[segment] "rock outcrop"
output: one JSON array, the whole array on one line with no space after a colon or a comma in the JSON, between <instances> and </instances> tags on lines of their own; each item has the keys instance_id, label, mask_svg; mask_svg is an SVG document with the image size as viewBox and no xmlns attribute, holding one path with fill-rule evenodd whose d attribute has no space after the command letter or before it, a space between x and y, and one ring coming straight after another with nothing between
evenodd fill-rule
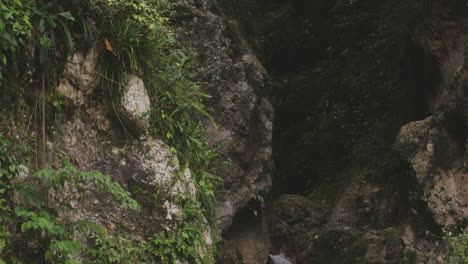
<instances>
[{"instance_id":1,"label":"rock outcrop","mask_svg":"<svg viewBox=\"0 0 468 264\"><path fill-rule=\"evenodd\" d=\"M62 125L63 133L61 139L63 146L50 142L49 146L56 154L53 158L59 159L62 155L68 157L71 163L82 170L89 171L96 170L111 177L133 193L142 207L139 212L122 208L106 196L94 195L92 191L82 199L78 199L75 203L74 218L93 221L102 225L113 231L117 228L124 226L133 233L142 237L173 225L173 220L180 219L180 209L178 203L178 199L186 194L196 196L196 190L189 171L180 171L177 158L165 143L160 140L148 138L142 138L134 144L122 143L116 141L121 135L103 124L103 120L107 120L103 115L102 110L87 108L87 111L74 113L70 120ZM101 127L96 127L95 123L100 123Z\"/></svg>"},{"instance_id":2,"label":"rock outcrop","mask_svg":"<svg viewBox=\"0 0 468 264\"><path fill-rule=\"evenodd\" d=\"M150 100L147 89L145 87L143 80L137 76L132 74L127 74L126 81L126 85L123 89L120 105L122 109L120 117L125 124L127 128L137 135L146 134L149 127L149 119L148 115L151 109L151 105Z\"/></svg>"},{"instance_id":3,"label":"rock outcrop","mask_svg":"<svg viewBox=\"0 0 468 264\"><path fill-rule=\"evenodd\" d=\"M421 61L422 75L414 77L412 91L415 95L418 114L413 116L414 120L403 126L396 137L395 148L400 155L401 162L392 166L382 165L383 169L361 169L358 173L350 171L344 179L337 178L334 184L320 183L308 197L283 195L275 199L269 209L267 218L273 252L292 257L296 263L446 263L449 250L443 239L436 238L442 229L451 230L456 233L467 232L468 216L468 107L467 102L468 72L466 46L466 33L468 28L465 20L452 16L455 12L450 5L434 1L432 17L414 34L413 44L421 51L413 61ZM426 77L431 80L431 87L423 85L427 83Z\"/></svg>"},{"instance_id":4,"label":"rock outcrop","mask_svg":"<svg viewBox=\"0 0 468 264\"><path fill-rule=\"evenodd\" d=\"M78 52L73 55L66 64L61 80L57 89L67 99L73 104L78 106L84 104L86 96L91 94L97 86L101 77L96 70L98 55L98 48L92 48L85 54L82 52Z\"/></svg>"},{"instance_id":5,"label":"rock outcrop","mask_svg":"<svg viewBox=\"0 0 468 264\"><path fill-rule=\"evenodd\" d=\"M197 191L189 169L182 171L174 154L163 141L147 137L149 121L145 116L151 109L150 100L142 78L129 73L118 107L110 102L109 107L119 120L113 124L120 125L122 129L114 129L103 104L96 103L91 95L97 88L100 78L96 67L98 52L94 47L86 54L77 52L67 63L58 89L68 102L66 119L61 128L63 132L58 140L64 143L59 148L55 142L48 142L54 156L49 158L58 161L61 156L67 156L72 164L82 170L97 170L111 177L130 190L142 207L140 212L130 211L119 207L105 197L92 194L73 202L75 211L70 217L90 220L106 227L112 232L123 226L137 236L144 238L150 234L164 229L169 230L181 219L179 197L186 195L195 197ZM202 120L207 132L207 142L216 149L220 156L214 163L213 171L224 179L223 191L217 195L219 201L217 213L218 225L221 232L228 230L236 214L244 208L254 195L268 192L271 186L272 159L271 147L273 108L265 95L266 83L266 71L249 47L235 29L235 23L222 16L216 5L216 1L181 1L171 3L180 19L175 19L174 30L181 45L190 49L197 57L197 80L205 85L204 89L211 97L206 103L215 122L211 122L208 118ZM255 261L268 258L268 245L263 248L262 254L255 257ZM136 140L132 143L119 141L130 133ZM250 245L254 246L256 242L252 240ZM244 263L252 263L252 258ZM206 230L207 235L213 231Z\"/></svg>"},{"instance_id":6,"label":"rock outcrop","mask_svg":"<svg viewBox=\"0 0 468 264\"><path fill-rule=\"evenodd\" d=\"M197 190L189 168L181 168L175 153L164 141L148 136L149 119L146 115L151 109L150 97L142 79L134 74L127 74L126 83L122 91L119 104L111 101L115 98L108 98L106 102L98 101L90 95L97 89L100 80L96 66L97 54L94 48L86 54L76 53L66 65L58 89L67 101L63 122L60 126L60 135L48 142L50 164L59 164L61 158L66 156L71 164L83 171L96 171L109 176L128 190L141 206L141 210L137 211L124 208L107 195L95 193L91 184L88 192L72 201L73 210L62 217L93 222L107 228L111 234L115 232L129 232L136 241L141 241L161 231L170 231L184 221L181 204L185 197L196 198ZM213 242L211 226L206 223L203 231L207 248L199 248L200 254L206 254ZM118 121L114 120L114 127L109 116L109 111L117 116ZM112 110L106 109L106 104L112 106ZM133 137L131 142L127 137L129 133ZM208 254L207 259L213 258Z\"/></svg>"},{"instance_id":7,"label":"rock outcrop","mask_svg":"<svg viewBox=\"0 0 468 264\"><path fill-rule=\"evenodd\" d=\"M466 228L468 219L468 111L467 97L468 77L468 55L466 51L467 25L463 19L449 18L446 14L447 10L439 6L433 18L427 22L427 26L420 30L416 36L415 41L428 57L432 57L440 80L435 86L433 90L425 96L428 116L424 120L414 121L402 127L396 141L396 146L403 158L409 162L422 193L421 199L424 201L438 225L442 227L455 230L461 228Z\"/></svg>"},{"instance_id":8,"label":"rock outcrop","mask_svg":"<svg viewBox=\"0 0 468 264\"><path fill-rule=\"evenodd\" d=\"M215 128L208 119L204 121L208 131L207 139L210 145L217 146L221 156L219 160L220 165L216 172L224 179L223 195L218 195L219 203L217 216L219 228L224 231L231 225L233 217L251 200L253 195L263 192L268 192L271 186L272 162L271 140L272 132L273 108L265 95L266 83L266 71L255 55L236 29L236 22L225 17L220 12L216 1L210 0L201 1L183 0L173 1L173 8L179 12L176 20L182 22L176 25L176 33L181 44L191 48L198 58L198 77L206 84L205 89L212 97L206 104L213 109L211 113L219 127Z\"/></svg>"},{"instance_id":9,"label":"rock outcrop","mask_svg":"<svg viewBox=\"0 0 468 264\"><path fill-rule=\"evenodd\" d=\"M467 162L468 158L468 108L466 102L468 75L464 42L466 27L462 21L449 20L443 14L437 15L417 33L414 42L434 64L439 82L421 95L423 120L413 121L402 127L395 144L404 162L384 168L363 169L351 172L335 187L317 191L330 197L291 195L281 195L254 214L250 206L254 197L268 193L272 184L272 132L273 108L267 96L268 92L267 72L238 30L236 21L223 16L215 0L176 0L171 4L176 13L174 31L181 44L197 56L197 77L211 98L206 101L216 125L207 118L200 117L207 131L207 142L221 154L213 164L213 172L222 177L224 185L218 195L217 217L219 230L225 238L219 259L219 263L264 263L285 260L297 263L443 263L448 250L440 240L425 235L426 231L437 232L443 227L453 230L466 229L468 214ZM143 117L150 109L150 101L142 80L134 75L128 75L121 102L122 108L118 110L123 123L138 139L136 143L119 142L123 132L113 130L101 107L86 103L99 81L99 76L95 74L96 52L93 48L87 55L77 53L66 65L58 90L75 106L87 106L82 109L73 108L62 128L63 148L56 148L52 141L48 147L70 158L72 163L83 170L98 170L111 176L127 188L132 188L142 206L140 213L118 208L104 197L94 196L75 203L76 218L90 219L113 230L122 225L141 237L148 233L171 228L180 218L180 209L176 197L183 195L196 196L197 189L191 180L190 170L181 171L175 156L163 141L147 138L148 119ZM149 201L145 194L149 191L156 193L157 201Z\"/></svg>"},{"instance_id":10,"label":"rock outcrop","mask_svg":"<svg viewBox=\"0 0 468 264\"><path fill-rule=\"evenodd\" d=\"M268 211L268 223L272 245L271 252L280 253L292 258L294 263L365 263L369 264L394 263L444 263L445 248L434 239L425 235L424 228L431 227L430 223L424 222L425 212L424 208L419 205L416 198L405 197L409 190L392 183L399 180L403 186L410 183L404 183L404 177L409 177L402 171L385 172L379 171L368 171L353 176L351 182L345 189L334 194L336 201L331 203L314 196L306 197L295 195L282 195L275 200ZM382 172L389 181L381 181ZM399 179L398 174L405 175Z\"/></svg>"},{"instance_id":11,"label":"rock outcrop","mask_svg":"<svg viewBox=\"0 0 468 264\"><path fill-rule=\"evenodd\" d=\"M452 229L457 229L457 227L464 227L468 218L468 175L466 167L466 161L468 158L465 145L460 146L455 139L452 138L446 129L438 125L434 117L429 117L425 120L412 122L404 126L401 130L397 140L397 145L401 150L403 157L410 162L419 186L422 190L423 194L421 198L425 201L436 222L441 226Z\"/></svg>"}]
</instances>

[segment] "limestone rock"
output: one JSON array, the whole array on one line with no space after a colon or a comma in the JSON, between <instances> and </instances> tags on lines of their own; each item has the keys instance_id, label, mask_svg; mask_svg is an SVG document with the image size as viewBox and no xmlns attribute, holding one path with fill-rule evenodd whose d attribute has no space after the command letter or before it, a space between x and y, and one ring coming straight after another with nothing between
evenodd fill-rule
<instances>
[{"instance_id":1,"label":"limestone rock","mask_svg":"<svg viewBox=\"0 0 468 264\"><path fill-rule=\"evenodd\" d=\"M434 94L426 99L430 115L423 120L410 122L401 128L395 144L403 159L409 162L418 186L421 190L420 199L425 202L436 223L445 228L453 229L464 226L468 217L468 175L467 170L468 150L467 145L468 109L465 101L466 95L465 87L468 82L468 71L463 53L464 49L463 41L465 37L460 26L452 21L442 20L433 25L437 30L429 27L419 33L419 44L429 55L438 59L438 70L442 78L441 83L436 85ZM435 39L444 39L438 46L433 40Z\"/></svg>"},{"instance_id":2,"label":"limestone rock","mask_svg":"<svg viewBox=\"0 0 468 264\"><path fill-rule=\"evenodd\" d=\"M99 83L100 79L100 75L97 73L96 68L98 54L97 49L93 47L86 55L81 52L76 52L66 64L62 77L62 78L57 89L67 99L74 105L78 106L84 104L86 96L92 93Z\"/></svg>"},{"instance_id":3,"label":"limestone rock","mask_svg":"<svg viewBox=\"0 0 468 264\"><path fill-rule=\"evenodd\" d=\"M160 140L147 137L140 138L138 142L131 144L126 143L122 144L115 140L120 136L113 130L101 130L99 125L104 117L97 108L92 111L80 111L69 121L63 124L62 145L56 144L51 145L51 153L68 156L75 166L84 171L96 170L111 177L132 193L134 198L139 202L142 207L140 211L134 211L123 208L111 198L105 195L97 194L92 190L84 196L75 198L72 203L74 210L69 216L77 220L88 220L109 228L111 231L119 226L125 225L135 235L145 237L164 229L169 230L174 227L174 223L181 221L179 198L188 195L194 197L196 193L196 188L192 181L189 169L180 170L176 156L170 150L169 146Z\"/></svg>"},{"instance_id":4,"label":"limestone rock","mask_svg":"<svg viewBox=\"0 0 468 264\"><path fill-rule=\"evenodd\" d=\"M401 214L402 204L406 203L414 213L423 209L416 207L414 201L408 200L394 201L400 199L405 199L407 190L397 188L393 189L388 187L390 182L395 182L401 171L387 172L393 173L382 178L389 178L387 183L381 179L383 171L374 171L366 169L360 172L350 179L345 189L334 193L337 197L336 202L321 202L322 197L310 196L310 198L297 195L281 195L272 204L268 213L268 223L272 247L271 252L293 257L294 263L338 263L345 262L373 264L389 263L440 263L435 260L442 258L446 253L444 247L434 242L431 237L426 237L420 225L409 224L415 221L420 221L420 214L404 212L405 217L418 220L410 220L402 224L394 220L396 215Z\"/></svg>"},{"instance_id":5,"label":"limestone rock","mask_svg":"<svg viewBox=\"0 0 468 264\"><path fill-rule=\"evenodd\" d=\"M425 120L412 122L402 127L396 141L396 146L404 158L409 161L417 179L417 181L423 192L421 199L425 201L435 220L440 225L449 228L454 228L463 224L468 217L468 174L466 168L468 156L464 147L459 145L450 135L446 129L438 124L433 117L429 117Z\"/></svg>"},{"instance_id":6,"label":"limestone rock","mask_svg":"<svg viewBox=\"0 0 468 264\"><path fill-rule=\"evenodd\" d=\"M121 103L121 107L122 109L120 118L123 120L128 129L138 134L146 134L146 131L149 125L149 120L148 116L144 116L144 114L149 112L151 108L150 99L147 91L144 84L143 80L137 76L132 74L127 74L127 84L124 89L122 94Z\"/></svg>"},{"instance_id":7,"label":"limestone rock","mask_svg":"<svg viewBox=\"0 0 468 264\"><path fill-rule=\"evenodd\" d=\"M188 190L189 195L195 196L196 194L195 186L190 181L191 175L189 169L185 169L184 173L180 173L177 157L171 152L169 146L160 140L151 138L141 138L141 144L133 147L127 155L128 163L131 164L138 164L138 170L131 174L132 179L135 183L149 187L154 187L161 188L170 196L181 196Z\"/></svg>"},{"instance_id":8,"label":"limestone rock","mask_svg":"<svg viewBox=\"0 0 468 264\"><path fill-rule=\"evenodd\" d=\"M171 5L184 10L190 10L191 16L187 17L187 21L174 30L181 44L190 48L197 53L198 62L197 69L198 77L205 85L205 91L213 97L206 101L207 106L214 110L212 114L219 128L215 128L208 119L202 120L207 131L207 140L210 145L218 146L219 160L222 165L215 171L224 181L224 189L228 191L230 195L225 197L219 197L217 216L219 228L224 231L228 229L235 214L244 208L254 194L261 192L267 193L271 186L272 162L271 139L272 131L273 109L268 99L264 96L266 88L265 78L267 74L264 68L242 36L237 32L238 38L229 38L227 32L229 27L236 27L236 22L223 16L218 9L216 1L210 0L199 1L185 0L174 0ZM233 51L237 45L241 45L241 51L234 56Z\"/></svg>"}]
</instances>

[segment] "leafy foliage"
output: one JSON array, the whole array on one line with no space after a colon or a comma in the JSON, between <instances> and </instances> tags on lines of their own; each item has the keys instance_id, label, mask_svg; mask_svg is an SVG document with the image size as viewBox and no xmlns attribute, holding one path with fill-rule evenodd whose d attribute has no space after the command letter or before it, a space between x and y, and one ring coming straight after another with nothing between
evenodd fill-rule
<instances>
[{"instance_id":1,"label":"leafy foliage","mask_svg":"<svg viewBox=\"0 0 468 264\"><path fill-rule=\"evenodd\" d=\"M152 238L150 248L152 253L160 258L163 263L175 263L179 259L190 261L190 263L203 263L203 262L198 252L196 247L202 245L203 238L200 230L196 227L189 224L184 224L181 226L174 230L161 232L157 234Z\"/></svg>"},{"instance_id":2,"label":"leafy foliage","mask_svg":"<svg viewBox=\"0 0 468 264\"><path fill-rule=\"evenodd\" d=\"M2 91L0 98L4 103L2 107L10 106L11 99L18 95L27 100L37 100L39 90L45 91L57 83L67 58L74 53L75 49L89 46L91 42L91 33L89 25L88 15L82 9L82 5L71 5L71 0L62 1L54 0L50 1L40 0L36 1L2 0L0 4L2 11L0 18L0 87Z\"/></svg>"},{"instance_id":3,"label":"leafy foliage","mask_svg":"<svg viewBox=\"0 0 468 264\"><path fill-rule=\"evenodd\" d=\"M121 236L112 237L106 234L99 234L93 233L92 238L94 241L94 247L86 249L86 253L92 256L94 260L90 260L89 263L94 263L98 264L102 263L106 264L109 263L154 263L154 258L146 251L146 244L143 242L135 242L134 240Z\"/></svg>"},{"instance_id":4,"label":"leafy foliage","mask_svg":"<svg viewBox=\"0 0 468 264\"><path fill-rule=\"evenodd\" d=\"M86 194L90 185L95 185L98 192L107 192L117 200L121 202L123 206L138 211L139 206L119 184L112 181L110 177L97 172L83 172L70 165L56 171L50 170L41 170L31 176L27 176L27 169L18 160L24 152L24 147L15 145L0 134L0 195L0 221L2 225L0 232L0 259L6 260L19 257L12 248L33 245L29 250L32 257L37 258L42 255L45 261L52 261L56 263L78 263L70 257L82 249L81 243L73 239L77 233L106 233L104 228L92 223L84 221L71 221L59 216L71 208L70 201ZM12 235L17 239L24 239L34 243L23 245L16 245L11 239ZM8 197L17 197L16 206L10 201ZM20 229L16 230L10 223L20 223Z\"/></svg>"},{"instance_id":5,"label":"leafy foliage","mask_svg":"<svg viewBox=\"0 0 468 264\"><path fill-rule=\"evenodd\" d=\"M59 170L42 170L36 173L37 184L39 184L44 188L58 195L62 194L65 190L72 190L76 189L79 193L83 193L86 190L82 187L90 183L96 184L98 188L95 190L109 192L116 200L121 202L122 206L134 210L139 210L139 206L137 202L131 198L130 193L124 190L117 182L113 182L110 176L104 175L96 171L86 172L80 171L70 165L68 165ZM38 194L36 193L31 193L31 189L24 193L24 197L35 196ZM67 201L61 201L62 205Z\"/></svg>"},{"instance_id":6,"label":"leafy foliage","mask_svg":"<svg viewBox=\"0 0 468 264\"><path fill-rule=\"evenodd\" d=\"M24 156L32 150L29 147L13 142L5 138L5 137L0 131L0 263L2 263L3 256L8 247L8 242L10 241L11 235L9 228L13 216L12 204L9 198L12 194L13 190L12 186L10 182L13 178L20 174L25 174L25 167L20 164L26 161L18 158Z\"/></svg>"},{"instance_id":7,"label":"leafy foliage","mask_svg":"<svg viewBox=\"0 0 468 264\"><path fill-rule=\"evenodd\" d=\"M151 254L157 256L162 263L177 263L177 260L183 259L191 263L201 264L210 263L212 260L207 256L203 256L202 252L209 252L203 232L204 228L204 223L201 217L202 207L201 203L189 197L185 197L183 202L184 204L184 208L180 216L183 217L184 221L176 225L173 229L155 234L150 240L148 244L148 249Z\"/></svg>"},{"instance_id":8,"label":"leafy foliage","mask_svg":"<svg viewBox=\"0 0 468 264\"><path fill-rule=\"evenodd\" d=\"M64 212L71 209L70 201L86 194L90 184L95 184L97 192L108 192L125 207L135 210L139 209L137 202L131 198L129 193L123 190L119 184L111 181L110 177L97 172L85 172L79 171L72 166L68 165L58 171L44 170L37 172L32 179L34 181L25 181L15 184L13 188L23 197L24 203L15 207L15 215L22 219L21 232L30 239L37 238L37 233L42 234L36 244L45 251L44 256L45 260L52 261L56 263L76 263L70 256L78 252L82 246L80 242L74 240L73 238L76 233L82 233L86 230L99 230L103 229L94 224L83 221L71 221L58 217Z\"/></svg>"},{"instance_id":9,"label":"leafy foliage","mask_svg":"<svg viewBox=\"0 0 468 264\"><path fill-rule=\"evenodd\" d=\"M448 241L449 242L451 246L453 251L451 255L451 256L448 257L447 262L449 264L457 264L468 263L468 234L464 233L457 235L453 234L453 233L448 231L444 231L444 240Z\"/></svg>"},{"instance_id":10,"label":"leafy foliage","mask_svg":"<svg viewBox=\"0 0 468 264\"><path fill-rule=\"evenodd\" d=\"M70 11L60 12L60 7L55 1L47 2L40 1L32 10L32 21L35 26L34 30L37 35L34 45L38 48L38 56L39 61L37 70L44 72L50 71L51 67L62 65L58 61L71 55L74 53L74 48L71 30L71 25L75 20L75 18ZM59 56L55 57L57 53Z\"/></svg>"},{"instance_id":11,"label":"leafy foliage","mask_svg":"<svg viewBox=\"0 0 468 264\"><path fill-rule=\"evenodd\" d=\"M150 134L167 140L177 151L178 156L182 163L191 167L198 166L203 166L207 159L211 158L212 153L205 151L201 124L195 119L194 112L210 117L201 99L210 97L202 92L198 84L191 79L191 70L193 58L187 55L178 47L175 39L165 23L167 19L164 15L164 3L159 1L153 2L117 0L113 1L97 1L90 4L90 9L103 27L101 34L109 43L112 47L112 52L108 48L101 58L101 70L106 77L103 81L103 86L111 86L101 89L111 97L118 97L125 84L125 73L132 72L142 75L151 98L152 108L149 114L151 122Z\"/></svg>"},{"instance_id":12,"label":"leafy foliage","mask_svg":"<svg viewBox=\"0 0 468 264\"><path fill-rule=\"evenodd\" d=\"M8 0L2 0L0 3L1 16L0 14L0 85L2 85L3 75L7 64L15 64L15 54L21 45L26 45L25 38L31 33L32 25L30 19L30 14L32 1Z\"/></svg>"}]
</instances>

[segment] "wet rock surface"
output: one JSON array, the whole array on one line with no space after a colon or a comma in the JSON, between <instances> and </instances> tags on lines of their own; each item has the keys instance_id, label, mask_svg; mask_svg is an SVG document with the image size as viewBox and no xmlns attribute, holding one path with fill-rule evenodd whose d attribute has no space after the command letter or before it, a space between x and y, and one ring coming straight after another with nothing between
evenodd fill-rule
<instances>
[{"instance_id":1,"label":"wet rock surface","mask_svg":"<svg viewBox=\"0 0 468 264\"><path fill-rule=\"evenodd\" d=\"M285 257L285 256L281 254L279 255L269 255L269 263L272 264L292 264L292 262L288 259L290 258Z\"/></svg>"}]
</instances>

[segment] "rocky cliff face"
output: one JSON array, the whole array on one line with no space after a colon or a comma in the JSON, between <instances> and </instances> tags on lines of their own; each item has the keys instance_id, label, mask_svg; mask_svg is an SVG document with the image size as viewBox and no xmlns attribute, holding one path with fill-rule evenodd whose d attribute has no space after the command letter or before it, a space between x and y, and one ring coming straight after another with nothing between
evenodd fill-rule
<instances>
[{"instance_id":1,"label":"rocky cliff face","mask_svg":"<svg viewBox=\"0 0 468 264\"><path fill-rule=\"evenodd\" d=\"M308 198L301 196L282 195L273 202L268 214L269 226L274 251L281 252L294 256L297 263L446 263L447 248L442 242L427 235L427 233L438 233L441 228L458 232L467 232L468 176L466 166L468 159L467 120L466 38L467 26L465 17L460 15L449 2L432 3L430 17L413 35L412 44L418 52L410 54L413 68L408 69L414 78L409 88L411 94L415 95L412 107L419 107L417 118L423 118L404 125L396 138L395 145L403 161L391 169L351 172L356 174L340 193L319 184ZM327 203L322 190L333 192L334 202Z\"/></svg>"},{"instance_id":2,"label":"rocky cliff face","mask_svg":"<svg viewBox=\"0 0 468 264\"><path fill-rule=\"evenodd\" d=\"M431 234L440 234L441 229L452 230L456 232L467 232L467 191L468 117L466 93L467 82L466 45L467 19L461 10L467 10L459 1L432 1L426 13L425 21L412 33L407 56L410 66L402 62L403 70L402 76L412 76L407 88L411 98L409 114L413 121L401 127L400 132L394 136L394 147L401 157L395 161L383 160L379 166L362 166L358 170L354 165L329 181L320 182L305 195L281 195L267 204L264 212L258 216L246 211L238 215L226 236L225 246L219 263L277 263L276 257L268 257L268 253L289 256L292 263L446 263L446 256L450 251L446 243Z\"/></svg>"},{"instance_id":3,"label":"rocky cliff face","mask_svg":"<svg viewBox=\"0 0 468 264\"><path fill-rule=\"evenodd\" d=\"M464 229L467 225L468 207L467 208L468 191L466 163L468 156L467 126L468 122L467 89L467 59L466 46L467 28L466 19L462 17L448 17L447 12L454 11L440 6L434 10L434 16L417 35L415 41L424 52L425 56L432 58L438 70L435 74L440 77L434 88L421 95L421 99L426 101L426 111L428 115L424 120L412 122L402 127L396 143L404 159L409 162L421 189L422 200L426 203L429 210L436 223L441 226L449 229L460 228Z\"/></svg>"},{"instance_id":4,"label":"rocky cliff face","mask_svg":"<svg viewBox=\"0 0 468 264\"><path fill-rule=\"evenodd\" d=\"M195 196L197 191L190 178L190 170L184 171L181 178L177 159L164 142L147 137L148 120L140 117L152 107L143 82L138 76L128 74L126 87L123 92L120 107L113 105L113 110L117 115L120 128L113 127L101 104L95 101L92 94L102 76L96 74L96 59L99 48L93 48L87 54L76 53L66 65L58 90L62 93L67 103L67 113L60 137L49 144L56 160L62 155L68 156L73 164L84 170L97 170L117 180L125 187L136 192L136 197L143 209L139 212L116 210L114 204L106 202L106 197L91 197L77 203L75 218L90 219L112 230L124 226L141 237L165 229L169 230L178 222L183 221L179 216L178 198L186 193ZM234 217L257 193L267 193L271 187L272 162L271 144L273 109L265 95L266 83L266 71L235 28L235 23L220 14L215 1L175 1L172 7L176 12L174 30L182 46L190 50L197 58L197 78L211 98L206 102L215 121L203 120L207 133L206 137L209 144L221 155L214 163L214 170L225 181L218 195L217 217L219 230L223 232L230 227ZM132 143L118 141L128 134L138 137ZM157 196L157 202L153 203L145 195L151 192ZM211 241L210 232L219 232L206 227L207 240Z\"/></svg>"},{"instance_id":5,"label":"rocky cliff face","mask_svg":"<svg viewBox=\"0 0 468 264\"><path fill-rule=\"evenodd\" d=\"M89 171L95 170L110 176L135 195L142 208L140 212L124 209L113 202L109 202L109 197L93 195L91 189L86 198L79 198L73 202L75 206L71 217L76 220L90 220L107 228L112 232L122 227L138 236L142 239L156 232L166 229L171 229L180 219L180 207L178 200L186 194L195 197L197 190L191 178L190 169L180 172L177 158L166 143L158 139L150 138L147 134L148 120L140 117L151 108L149 98L142 79L134 75L127 75L127 85L122 96L122 107L117 109L121 127L113 127L104 109L104 104L93 99L91 95L97 84L94 77L97 72L93 48L87 55L78 53L66 64L64 75L58 88L67 102L63 123L60 128L59 136L47 143L50 149L49 162L59 162L62 157L68 157L70 162L82 170ZM129 130L139 132L133 142L124 139ZM150 194L157 198L153 202ZM206 238L211 241L209 234Z\"/></svg>"},{"instance_id":6,"label":"rocky cliff face","mask_svg":"<svg viewBox=\"0 0 468 264\"><path fill-rule=\"evenodd\" d=\"M271 189L274 167L272 156L273 107L268 98L270 94L266 70L238 29L238 23L232 18L225 16L215 0L175 0L171 6L176 15L172 27L181 45L197 56L197 79L211 97L206 102L215 121L200 116L207 131L206 140L220 155L213 163L213 171L225 181L218 192L217 220L218 230L204 229L208 246L212 245L211 234L220 232L225 238L218 263L274 263L284 257L267 257L271 254L286 255L293 263L443 263L449 248L439 240L425 235L426 231L438 233L442 227L452 230L466 229L468 216L467 200L468 114L466 99L468 76L466 45L467 21L461 16L453 16L453 6L435 5L435 12L413 37L411 44L420 53L411 61L424 61L432 64L411 74L436 74L427 90L424 83L411 82L414 86L414 100L420 100L415 106L418 118L402 127L396 139L395 147L401 155L401 159L389 165L355 168L342 172L346 177L332 179L339 183L321 183L304 195L282 194L267 202L263 201ZM182 221L178 197L185 195L196 196L197 190L191 179L190 167L181 171L176 157L167 144L147 135L148 120L140 116L152 107L144 83L138 76L128 74L121 100L122 107L110 106L119 118L112 123L103 105L92 97L100 77L95 74L97 47L86 53L77 53L67 63L58 89L66 99L66 111L57 137L47 142L52 154L48 159L57 162L63 155L82 170L97 170L112 177L133 193L142 207L140 212L126 210L108 201L107 197L94 195L74 201L74 213L68 216L77 219L90 219L112 231L123 227L141 238L158 231L169 230ZM134 135L134 142L123 141L125 134ZM148 199L147 194L152 193L157 199Z\"/></svg>"},{"instance_id":7,"label":"rocky cliff face","mask_svg":"<svg viewBox=\"0 0 468 264\"><path fill-rule=\"evenodd\" d=\"M273 109L266 95L266 72L262 65L236 28L236 21L223 16L218 7L216 1L207 0L205 1L174 1L174 7L178 12L180 17L176 21L176 32L181 43L194 51L198 59L198 74L200 81L205 83L207 91L212 97L207 103L213 110L212 114L218 127L216 128L207 120L203 121L208 131L207 137L209 144L218 146L218 151L221 156L219 162L223 164L217 171L224 181L223 192L218 195L219 203L217 215L219 228L224 231L230 226L234 215L250 201L253 195L263 192L268 192L271 186L272 165L271 148Z\"/></svg>"}]
</instances>

